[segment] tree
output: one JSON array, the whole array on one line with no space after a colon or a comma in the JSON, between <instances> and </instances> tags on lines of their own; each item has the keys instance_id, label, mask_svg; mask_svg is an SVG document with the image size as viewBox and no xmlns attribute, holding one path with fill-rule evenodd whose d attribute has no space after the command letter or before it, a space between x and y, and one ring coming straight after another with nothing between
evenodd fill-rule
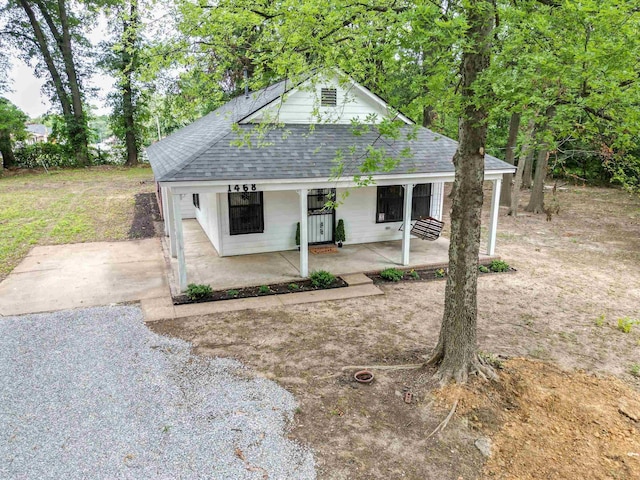
<instances>
[{"instance_id":1,"label":"tree","mask_svg":"<svg viewBox=\"0 0 640 480\"><path fill-rule=\"evenodd\" d=\"M0 97L0 153L2 156L2 163L0 163L0 175L2 172L3 163L5 168L10 167L16 163L13 151L13 144L15 140L20 140L26 138L26 133L25 122L29 119L23 112L6 98Z\"/></svg>"},{"instance_id":2,"label":"tree","mask_svg":"<svg viewBox=\"0 0 640 480\"><path fill-rule=\"evenodd\" d=\"M513 112L511 116L505 154L505 161L513 166L515 163L515 153L517 146L518 132L520 127L521 115L519 112ZM504 174L500 197L500 206L511 206L511 197L513 174Z\"/></svg>"},{"instance_id":3,"label":"tree","mask_svg":"<svg viewBox=\"0 0 640 480\"><path fill-rule=\"evenodd\" d=\"M76 47L87 43L80 33L81 19L70 9L69 4L62 0L9 0L4 12L6 24L3 36L6 40L13 39L12 45L21 52L25 60L36 58L42 63L42 67L48 74L54 97L60 105L65 122L67 137L79 165L89 165L87 119L84 111L82 87L78 67L78 51ZM39 73L43 70L39 68L35 73Z\"/></svg>"},{"instance_id":4,"label":"tree","mask_svg":"<svg viewBox=\"0 0 640 480\"><path fill-rule=\"evenodd\" d=\"M483 376L495 377L495 372L480 359L477 350L476 332L477 320L477 283L480 237L481 213L483 198L484 154L486 145L488 106L486 94L479 86L479 79L490 63L492 34L495 11L491 1L479 0L466 2L464 10L468 27L464 38L461 69L462 73L460 94L463 107L459 130L459 145L454 157L455 175L452 194L451 233L449 252L449 269L445 294L445 309L438 342L429 363L438 365L437 378L442 382L454 381L466 383L469 373L477 373Z\"/></svg>"},{"instance_id":5,"label":"tree","mask_svg":"<svg viewBox=\"0 0 640 480\"><path fill-rule=\"evenodd\" d=\"M138 0L130 0L111 5L111 12L115 18L115 25L112 25L119 37L117 41L111 45L103 44L102 48L108 51L102 62L103 68L116 77L116 92L110 95L110 99L113 109L110 119L113 132L122 140L126 148L126 165L133 166L138 164L142 138L141 125L141 120L144 108L138 83L141 49L141 31L142 27Z\"/></svg>"}]
</instances>

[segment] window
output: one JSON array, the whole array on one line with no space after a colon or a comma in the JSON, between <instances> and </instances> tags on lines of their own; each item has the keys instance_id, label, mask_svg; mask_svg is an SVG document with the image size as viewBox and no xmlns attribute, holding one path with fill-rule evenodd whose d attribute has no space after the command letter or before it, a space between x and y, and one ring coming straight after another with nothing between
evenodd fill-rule
<instances>
[{"instance_id":1,"label":"window","mask_svg":"<svg viewBox=\"0 0 640 480\"><path fill-rule=\"evenodd\" d=\"M192 194L192 200L193 204L196 208L200 209L200 205L199 194Z\"/></svg>"},{"instance_id":2,"label":"window","mask_svg":"<svg viewBox=\"0 0 640 480\"><path fill-rule=\"evenodd\" d=\"M395 185L391 186L381 186L377 187L377 212L376 223L396 222L403 221L404 209L404 188L400 185ZM413 190L411 219L416 220L422 217L428 217L430 213L431 184L416 184Z\"/></svg>"},{"instance_id":3,"label":"window","mask_svg":"<svg viewBox=\"0 0 640 480\"><path fill-rule=\"evenodd\" d=\"M391 186L381 186L377 187L377 215L376 222L379 223L403 221L403 202L404 196L403 187L399 185L395 185Z\"/></svg>"},{"instance_id":4,"label":"window","mask_svg":"<svg viewBox=\"0 0 640 480\"><path fill-rule=\"evenodd\" d=\"M333 107L337 106L337 90L334 88L321 88L321 97L320 102L321 106L326 107Z\"/></svg>"},{"instance_id":5,"label":"window","mask_svg":"<svg viewBox=\"0 0 640 480\"><path fill-rule=\"evenodd\" d=\"M412 220L417 220L421 218L425 218L430 216L431 184L418 184L414 186L412 200Z\"/></svg>"},{"instance_id":6,"label":"window","mask_svg":"<svg viewBox=\"0 0 640 480\"><path fill-rule=\"evenodd\" d=\"M229 211L230 235L248 234L255 233L262 233L264 229L263 198L263 192L242 192L238 193L228 193Z\"/></svg>"}]
</instances>

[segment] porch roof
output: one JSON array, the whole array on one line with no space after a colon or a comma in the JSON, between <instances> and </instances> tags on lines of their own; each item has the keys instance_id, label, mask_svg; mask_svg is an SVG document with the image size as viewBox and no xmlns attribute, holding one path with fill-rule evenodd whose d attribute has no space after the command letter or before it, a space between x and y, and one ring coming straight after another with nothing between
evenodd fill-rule
<instances>
[{"instance_id":1,"label":"porch roof","mask_svg":"<svg viewBox=\"0 0 640 480\"><path fill-rule=\"evenodd\" d=\"M343 177L350 177L360 173L359 166L365 157L367 148L372 145L385 151L385 156L400 159L398 166L386 174L454 174L452 159L457 148L456 141L422 127L408 126L402 127L399 140L382 137L373 126L366 134L354 135L354 126L341 124L322 124L318 125L292 124L268 128L261 134L255 131L256 125L248 124L229 129L195 154L189 155L189 160L172 170L158 168L158 163L166 165L165 155L180 156L180 143L174 141L170 153L158 148L148 150L157 181L197 181L208 180L227 181L329 178L333 176L337 158L344 164ZM485 172L513 170L512 166L488 154L485 158ZM372 173L384 175L382 171ZM402 152L410 152L407 157ZM252 138L250 143L245 138Z\"/></svg>"}]
</instances>

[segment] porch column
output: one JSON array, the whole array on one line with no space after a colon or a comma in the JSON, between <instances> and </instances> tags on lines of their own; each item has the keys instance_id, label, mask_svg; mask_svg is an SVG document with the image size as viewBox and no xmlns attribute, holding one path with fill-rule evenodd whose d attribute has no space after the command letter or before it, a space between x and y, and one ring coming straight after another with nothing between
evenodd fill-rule
<instances>
[{"instance_id":1,"label":"porch column","mask_svg":"<svg viewBox=\"0 0 640 480\"><path fill-rule=\"evenodd\" d=\"M410 240L412 204L413 184L404 184L404 211L403 226L402 249L402 265L406 266L409 265L410 257Z\"/></svg>"},{"instance_id":2,"label":"porch column","mask_svg":"<svg viewBox=\"0 0 640 480\"><path fill-rule=\"evenodd\" d=\"M309 272L308 269L308 219L307 221L308 213L307 196L308 192L307 189L299 189L300 203L300 277L308 277Z\"/></svg>"},{"instance_id":3,"label":"porch column","mask_svg":"<svg viewBox=\"0 0 640 480\"><path fill-rule=\"evenodd\" d=\"M166 207L167 215L165 218L165 223L168 229L170 256L175 259L177 255L176 246L175 216L174 213L174 197L169 188L166 188L164 201L166 202Z\"/></svg>"},{"instance_id":4,"label":"porch column","mask_svg":"<svg viewBox=\"0 0 640 480\"><path fill-rule=\"evenodd\" d=\"M178 267L178 285L181 292L187 291L187 277L185 255L184 248L183 225L180 207L180 196L178 195L171 194L172 200L175 231L174 233Z\"/></svg>"},{"instance_id":5,"label":"porch column","mask_svg":"<svg viewBox=\"0 0 640 480\"><path fill-rule=\"evenodd\" d=\"M499 204L502 180L500 177L499 179L493 180L492 189L492 197L489 223L488 236L487 255L494 255L495 251L497 227L499 210Z\"/></svg>"}]
</instances>

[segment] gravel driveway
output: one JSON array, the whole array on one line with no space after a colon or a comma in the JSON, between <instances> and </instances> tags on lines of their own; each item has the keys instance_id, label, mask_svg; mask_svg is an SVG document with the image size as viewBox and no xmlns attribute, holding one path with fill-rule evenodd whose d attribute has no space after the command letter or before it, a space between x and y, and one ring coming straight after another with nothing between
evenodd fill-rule
<instances>
[{"instance_id":1,"label":"gravel driveway","mask_svg":"<svg viewBox=\"0 0 640 480\"><path fill-rule=\"evenodd\" d=\"M312 453L284 437L296 406L293 396L273 382L255 376L239 362L226 359L207 359L191 355L189 343L153 334L144 326L140 309L133 307L103 307L18 317L0 317L0 478L5 479L261 479L315 479L315 471Z\"/></svg>"}]
</instances>

